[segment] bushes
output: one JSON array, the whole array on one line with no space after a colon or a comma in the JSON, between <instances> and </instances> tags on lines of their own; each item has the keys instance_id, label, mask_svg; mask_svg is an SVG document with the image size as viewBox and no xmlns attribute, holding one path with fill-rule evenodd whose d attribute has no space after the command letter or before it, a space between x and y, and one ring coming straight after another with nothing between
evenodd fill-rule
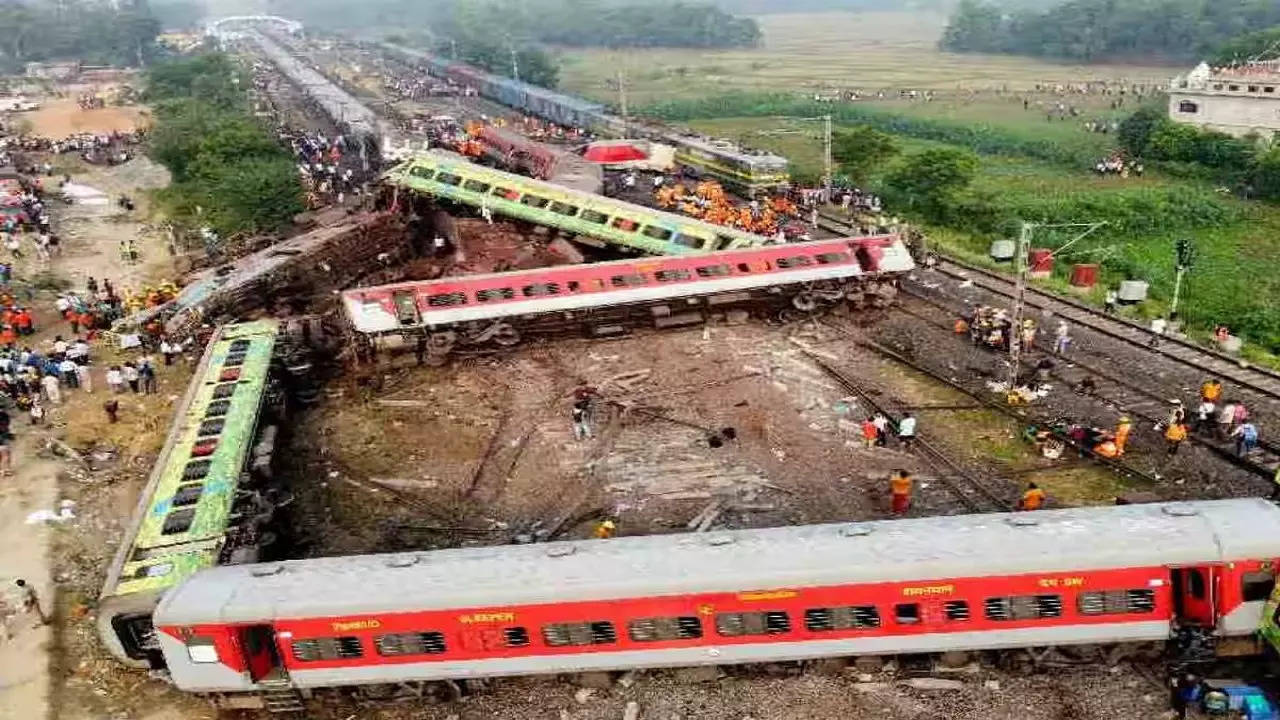
<instances>
[{"instance_id":1,"label":"bushes","mask_svg":"<svg viewBox=\"0 0 1280 720\"><path fill-rule=\"evenodd\" d=\"M148 155L171 170L173 184L157 193L157 199L172 219L183 224L213 227L224 237L241 232L274 231L303 209L301 184L291 156L249 112L245 95L240 90L234 65L222 54L208 54L158 65L148 76L147 96L155 105L156 122L149 139Z\"/></svg>"}]
</instances>

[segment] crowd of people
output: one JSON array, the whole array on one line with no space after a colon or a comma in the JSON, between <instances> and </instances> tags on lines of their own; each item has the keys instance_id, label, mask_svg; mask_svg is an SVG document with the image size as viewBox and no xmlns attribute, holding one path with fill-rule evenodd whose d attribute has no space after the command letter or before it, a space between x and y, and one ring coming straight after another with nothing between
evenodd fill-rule
<instances>
[{"instance_id":1,"label":"crowd of people","mask_svg":"<svg viewBox=\"0 0 1280 720\"><path fill-rule=\"evenodd\" d=\"M1117 175L1126 179L1132 174L1140 178L1146 170L1141 160L1128 158L1119 150L1096 162L1094 169L1098 175Z\"/></svg>"},{"instance_id":2,"label":"crowd of people","mask_svg":"<svg viewBox=\"0 0 1280 720\"><path fill-rule=\"evenodd\" d=\"M307 206L313 209L332 203L342 204L348 195L359 195L361 191L361 178L357 176L357 167L346 154L352 149L343 134L339 134L329 137L320 132L293 132L283 127L278 130L279 140L291 149L296 159L300 177L307 195Z\"/></svg>"}]
</instances>

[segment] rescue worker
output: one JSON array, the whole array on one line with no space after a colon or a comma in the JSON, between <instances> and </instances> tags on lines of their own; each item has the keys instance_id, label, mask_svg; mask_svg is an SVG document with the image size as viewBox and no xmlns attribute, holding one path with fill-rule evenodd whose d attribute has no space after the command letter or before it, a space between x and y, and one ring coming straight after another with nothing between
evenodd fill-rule
<instances>
[{"instance_id":1,"label":"rescue worker","mask_svg":"<svg viewBox=\"0 0 1280 720\"><path fill-rule=\"evenodd\" d=\"M1043 505L1045 498L1045 493L1033 482L1028 484L1027 488L1022 495L1018 504L1018 509L1024 511L1032 511L1040 509Z\"/></svg>"},{"instance_id":2,"label":"rescue worker","mask_svg":"<svg viewBox=\"0 0 1280 720\"><path fill-rule=\"evenodd\" d=\"M879 433L873 418L869 416L861 423L861 431L865 446L869 449L876 445Z\"/></svg>"},{"instance_id":3,"label":"rescue worker","mask_svg":"<svg viewBox=\"0 0 1280 720\"><path fill-rule=\"evenodd\" d=\"M1124 455L1124 446L1129 445L1129 434L1133 429L1133 421L1129 419L1129 415L1123 415L1116 424L1116 456Z\"/></svg>"},{"instance_id":4,"label":"rescue worker","mask_svg":"<svg viewBox=\"0 0 1280 720\"><path fill-rule=\"evenodd\" d=\"M1187 430L1186 425L1180 422L1174 422L1167 425L1164 434L1168 449L1168 455L1172 456L1176 454L1180 445L1187 439Z\"/></svg>"},{"instance_id":5,"label":"rescue worker","mask_svg":"<svg viewBox=\"0 0 1280 720\"><path fill-rule=\"evenodd\" d=\"M614 537L616 533L616 525L612 519L607 518L595 524L594 533L595 539L610 539Z\"/></svg>"},{"instance_id":6,"label":"rescue worker","mask_svg":"<svg viewBox=\"0 0 1280 720\"><path fill-rule=\"evenodd\" d=\"M895 515L905 514L910 508L912 488L912 481L910 473L905 470L900 469L894 471L890 479L891 501L891 512Z\"/></svg>"},{"instance_id":7,"label":"rescue worker","mask_svg":"<svg viewBox=\"0 0 1280 720\"><path fill-rule=\"evenodd\" d=\"M1223 385L1217 378L1211 378L1203 383L1201 390L1201 397L1203 401L1216 405L1220 401Z\"/></svg>"}]
</instances>

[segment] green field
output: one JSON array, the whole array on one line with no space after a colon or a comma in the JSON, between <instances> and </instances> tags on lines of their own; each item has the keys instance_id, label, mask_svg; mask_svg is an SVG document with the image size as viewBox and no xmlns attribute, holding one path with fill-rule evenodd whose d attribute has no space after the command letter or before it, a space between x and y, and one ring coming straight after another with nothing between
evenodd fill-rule
<instances>
[{"instance_id":1,"label":"green field","mask_svg":"<svg viewBox=\"0 0 1280 720\"><path fill-rule=\"evenodd\" d=\"M935 48L946 21L945 16L926 13L839 13L781 14L758 17L765 39L762 48L727 50L660 49L562 49L561 87L566 91L613 103L618 101L617 72L624 72L630 101L638 106L664 99L701 96L710 92L775 90L813 92L835 89L995 89L1026 90L1042 82L1051 84L1105 79L1141 82L1166 81L1181 70L1161 67L1056 64L1022 57L944 53Z\"/></svg>"},{"instance_id":2,"label":"green field","mask_svg":"<svg viewBox=\"0 0 1280 720\"><path fill-rule=\"evenodd\" d=\"M1149 316L1162 310L1172 292L1174 239L1185 235L1195 241L1201 255L1187 285L1181 312L1202 333L1218 321L1245 332L1253 343L1250 356L1261 359L1259 346L1280 350L1280 310L1271 299L1280 297L1280 241L1280 207L1225 197L1206 184L1148 174L1142 178L1101 177L1090 172L1027 158L986 155L973 188L1012 217L1032 221L1110 221L1113 225L1074 247L1060 261L1053 284L1063 288L1071 263L1102 261L1104 283L1139 277L1152 283L1152 301L1131 312ZM689 126L711 135L730 138L787 155L797 174L815 176L821 173L822 151L819 126L815 122L773 117L756 117L690 121ZM1017 225L1009 223L1006 233L982 233L928 226L930 240L970 259L984 261L992 238L1013 235ZM945 143L898 137L904 154ZM1039 236L1038 243L1050 248L1063 242L1063 237Z\"/></svg>"}]
</instances>

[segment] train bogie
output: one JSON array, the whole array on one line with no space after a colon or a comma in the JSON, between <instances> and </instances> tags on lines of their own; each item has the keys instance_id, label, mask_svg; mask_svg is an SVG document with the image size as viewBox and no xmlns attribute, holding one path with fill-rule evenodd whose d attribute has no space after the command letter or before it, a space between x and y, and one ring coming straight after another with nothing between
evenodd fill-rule
<instances>
[{"instance_id":1,"label":"train bogie","mask_svg":"<svg viewBox=\"0 0 1280 720\"><path fill-rule=\"evenodd\" d=\"M228 692L282 686L302 689L529 674L800 660L826 657L1166 641L1172 633L1197 632L1212 644L1253 635L1275 578L1274 562L1280 555L1280 509L1260 499L1040 511L1029 517L1000 514L643 537L297 561L204 571L167 595L156 614L160 643L178 687L197 692Z\"/></svg>"}]
</instances>

